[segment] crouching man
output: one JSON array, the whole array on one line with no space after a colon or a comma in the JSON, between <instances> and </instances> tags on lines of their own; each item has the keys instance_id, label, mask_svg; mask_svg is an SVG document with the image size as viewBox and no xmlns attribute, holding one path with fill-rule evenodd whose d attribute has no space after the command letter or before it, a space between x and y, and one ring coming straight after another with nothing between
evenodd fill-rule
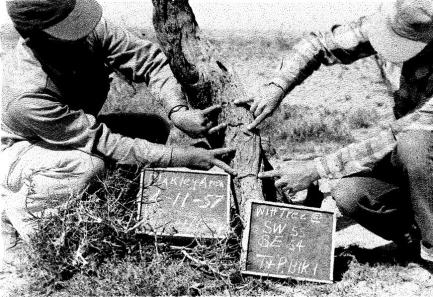
<instances>
[{"instance_id":1,"label":"crouching man","mask_svg":"<svg viewBox=\"0 0 433 297\"><path fill-rule=\"evenodd\" d=\"M322 178L342 178L332 193L342 213L353 218L363 226L382 237L395 242L407 256L420 257L427 261L433 261L433 70L433 1L386 0L376 13L349 24L333 27L332 31L312 33L295 45L282 63L277 76L261 90L262 96L256 98L250 107L256 118L249 128L254 129L260 122L271 114L287 94L322 65L332 65L337 63L348 64L365 57L378 53L390 62L403 63L399 90L395 94L395 103L394 110L397 120L391 125L390 129L360 143L354 143L331 154L300 165L285 163L278 169L260 174L261 178L275 178L277 186L288 192L295 192L307 188L312 182Z\"/></svg>"},{"instance_id":2,"label":"crouching man","mask_svg":"<svg viewBox=\"0 0 433 297\"><path fill-rule=\"evenodd\" d=\"M206 169L217 165L233 175L234 170L218 158L234 150L228 149L207 150L191 147L177 147L165 145L169 132L168 124L156 116L144 115L130 118L120 115L102 118L97 115L106 99L109 88L109 74L115 71L134 82L147 84L152 94L162 102L169 118L175 126L193 137L202 137L224 128L224 124L217 125L214 118L220 111L220 106L213 106L205 110L190 110L181 89L173 75L165 57L156 44L136 37L104 18L100 5L94 0L30 0L26 1L6 1L7 11L21 37L15 50L14 66L10 81L2 100L2 148L1 195L2 224L11 223L24 240L28 240L34 231L34 217L69 197L80 192L105 169L105 160L113 160L120 164L133 164L150 167L190 167Z\"/></svg>"}]
</instances>

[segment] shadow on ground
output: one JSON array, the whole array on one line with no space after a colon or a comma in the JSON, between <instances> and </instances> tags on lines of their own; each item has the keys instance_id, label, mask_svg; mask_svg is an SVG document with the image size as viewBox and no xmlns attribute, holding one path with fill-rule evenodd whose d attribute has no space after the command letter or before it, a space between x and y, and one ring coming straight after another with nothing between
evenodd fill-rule
<instances>
[{"instance_id":1,"label":"shadow on ground","mask_svg":"<svg viewBox=\"0 0 433 297\"><path fill-rule=\"evenodd\" d=\"M374 248L367 248L356 245L351 245L343 247L337 247L335 250L334 275L334 280L338 281L342 280L343 276L349 269L351 262L355 261L361 264L371 266L383 265L387 266L392 265L406 266L410 263L416 263L418 264L431 273L433 273L433 265L423 262L419 257L419 253L415 253L413 250L409 251L398 247L395 243L391 242ZM336 231L340 231L357 223L350 218L342 216L338 218L337 222Z\"/></svg>"},{"instance_id":2,"label":"shadow on ground","mask_svg":"<svg viewBox=\"0 0 433 297\"><path fill-rule=\"evenodd\" d=\"M371 249L360 247L356 245L351 245L347 247L340 247L335 250L334 275L334 280L338 281L342 280L343 276L349 269L350 264L352 261L356 261L361 264L365 264L369 266L384 265L400 265L405 266L410 262L406 255L402 255L395 245L392 243L386 245Z\"/></svg>"}]
</instances>

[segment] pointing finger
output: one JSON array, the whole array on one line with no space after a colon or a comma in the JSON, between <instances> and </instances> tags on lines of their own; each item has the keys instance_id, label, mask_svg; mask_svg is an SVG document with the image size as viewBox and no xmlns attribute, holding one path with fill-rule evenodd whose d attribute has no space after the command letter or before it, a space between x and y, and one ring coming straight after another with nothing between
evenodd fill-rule
<instances>
[{"instance_id":1,"label":"pointing finger","mask_svg":"<svg viewBox=\"0 0 433 297\"><path fill-rule=\"evenodd\" d=\"M227 154L235 152L237 150L234 148L217 148L219 149L214 149L210 151L212 152L214 156L218 156Z\"/></svg>"},{"instance_id":2,"label":"pointing finger","mask_svg":"<svg viewBox=\"0 0 433 297\"><path fill-rule=\"evenodd\" d=\"M259 105L258 101L253 101L250 108L250 112L254 114L255 114L256 110L257 109Z\"/></svg>"},{"instance_id":3,"label":"pointing finger","mask_svg":"<svg viewBox=\"0 0 433 297\"><path fill-rule=\"evenodd\" d=\"M213 113L217 113L221 112L222 108L220 104L217 104L213 105L207 108L202 110L202 112L204 115L208 115Z\"/></svg>"},{"instance_id":4,"label":"pointing finger","mask_svg":"<svg viewBox=\"0 0 433 297\"><path fill-rule=\"evenodd\" d=\"M266 106L264 105L259 105L256 109L254 113L254 116L257 117L262 114L266 112L266 108L265 110Z\"/></svg>"},{"instance_id":5,"label":"pointing finger","mask_svg":"<svg viewBox=\"0 0 433 297\"><path fill-rule=\"evenodd\" d=\"M238 175L237 174L237 172L227 164L220 160L216 159L215 158L212 162L214 165L222 169L228 173L234 176Z\"/></svg>"},{"instance_id":6,"label":"pointing finger","mask_svg":"<svg viewBox=\"0 0 433 297\"><path fill-rule=\"evenodd\" d=\"M279 177L281 175L279 170L271 170L269 171L261 172L258 174L258 178L264 179L265 178L270 178Z\"/></svg>"},{"instance_id":7,"label":"pointing finger","mask_svg":"<svg viewBox=\"0 0 433 297\"><path fill-rule=\"evenodd\" d=\"M227 126L227 124L225 123L221 123L223 124L220 124L208 130L208 134L213 134L220 131L225 129Z\"/></svg>"},{"instance_id":8,"label":"pointing finger","mask_svg":"<svg viewBox=\"0 0 433 297\"><path fill-rule=\"evenodd\" d=\"M267 114L263 113L259 115L253 122L246 126L247 130L251 130L257 127L267 116Z\"/></svg>"}]
</instances>

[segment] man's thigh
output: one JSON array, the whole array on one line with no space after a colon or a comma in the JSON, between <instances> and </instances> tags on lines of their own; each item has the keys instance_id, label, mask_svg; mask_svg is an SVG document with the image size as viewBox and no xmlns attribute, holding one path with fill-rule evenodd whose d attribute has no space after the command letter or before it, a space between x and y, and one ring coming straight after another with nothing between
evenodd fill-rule
<instances>
[{"instance_id":1,"label":"man's thigh","mask_svg":"<svg viewBox=\"0 0 433 297\"><path fill-rule=\"evenodd\" d=\"M2 173L1 181L3 187L14 193L20 192L26 197L28 206L33 203L37 208L43 208L50 204L60 203L64 199L81 191L87 186L92 179L97 177L104 169L104 161L97 157L78 150L67 150L54 148L22 141L18 142L2 152L6 165Z\"/></svg>"},{"instance_id":2,"label":"man's thigh","mask_svg":"<svg viewBox=\"0 0 433 297\"><path fill-rule=\"evenodd\" d=\"M353 175L341 179L332 191L332 194L340 211L345 215L351 217L366 228L386 239L395 240L402 236L411 226L413 222L413 214L410 205L407 182L404 172L401 165L396 158L396 151L387 156L374 167L372 171Z\"/></svg>"},{"instance_id":3,"label":"man's thigh","mask_svg":"<svg viewBox=\"0 0 433 297\"><path fill-rule=\"evenodd\" d=\"M397 185L372 177L358 176L352 176L350 177L342 178L333 189L332 194L336 201L339 207L345 214L350 215L360 210L359 208L367 209L372 212L378 213L385 212L401 207L406 203L402 189Z\"/></svg>"}]
</instances>

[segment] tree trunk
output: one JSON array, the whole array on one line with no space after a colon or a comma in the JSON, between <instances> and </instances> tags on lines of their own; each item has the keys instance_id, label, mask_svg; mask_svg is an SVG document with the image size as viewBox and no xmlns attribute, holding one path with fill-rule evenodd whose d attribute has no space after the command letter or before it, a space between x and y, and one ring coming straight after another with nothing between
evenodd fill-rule
<instances>
[{"instance_id":1,"label":"tree trunk","mask_svg":"<svg viewBox=\"0 0 433 297\"><path fill-rule=\"evenodd\" d=\"M192 10L187 0L153 0L154 10L153 23L161 46L169 61L172 70L176 78L182 85L188 97L189 102L192 107L202 109L213 104L222 104L223 109L217 121L221 123L226 122L228 126L224 135L209 140L212 147L233 147L237 149L235 156L231 161L231 166L238 172L238 176L233 179L232 193L242 218L244 217L245 203L251 199L265 200L262 182L257 177L258 172L262 169L264 160L260 143L260 137L258 132L245 132L244 126L253 120L252 114L244 107L235 106L232 101L237 98L245 98L247 95L242 85L230 67L219 57L217 52L204 37L199 29Z\"/></svg>"}]
</instances>

